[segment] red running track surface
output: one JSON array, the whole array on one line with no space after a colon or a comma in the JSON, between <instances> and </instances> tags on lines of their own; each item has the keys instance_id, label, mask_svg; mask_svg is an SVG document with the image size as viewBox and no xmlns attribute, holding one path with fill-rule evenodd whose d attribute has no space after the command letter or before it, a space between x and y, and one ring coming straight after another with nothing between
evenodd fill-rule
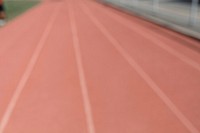
<instances>
[{"instance_id":1,"label":"red running track surface","mask_svg":"<svg viewBox=\"0 0 200 133\"><path fill-rule=\"evenodd\" d=\"M0 133L200 133L200 42L191 39L132 16L123 13L89 0L66 0L52 1L53 0L44 2L7 25L0 30Z\"/></svg>"}]
</instances>

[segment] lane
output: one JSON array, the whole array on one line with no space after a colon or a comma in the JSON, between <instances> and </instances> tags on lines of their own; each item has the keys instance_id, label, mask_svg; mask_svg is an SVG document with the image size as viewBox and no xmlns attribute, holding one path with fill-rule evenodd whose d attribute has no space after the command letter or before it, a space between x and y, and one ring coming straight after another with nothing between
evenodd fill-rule
<instances>
[{"instance_id":1,"label":"lane","mask_svg":"<svg viewBox=\"0 0 200 133\"><path fill-rule=\"evenodd\" d=\"M83 59L83 66L86 73L86 77L90 96L93 115L96 131L98 133L102 132L107 133L114 132L118 133L119 132L138 132L142 133L148 132L152 133L159 132L165 133L170 132L189 132L185 127L161 100L138 74L124 59L119 53L112 45L110 41L105 37L84 12L84 10L79 10L83 7L74 6L77 22L79 39L80 39L82 55Z\"/></svg>"},{"instance_id":2,"label":"lane","mask_svg":"<svg viewBox=\"0 0 200 133\"><path fill-rule=\"evenodd\" d=\"M67 14L68 12L67 6L63 1L62 5L63 5L59 12L55 22L49 34L50 34L46 40L45 45L41 53L33 71L27 83L22 92L9 122L5 130L5 133L37 133L54 133L58 132L85 133L87 132L86 120L84 112L82 97L78 75L77 68L72 39L72 34L70 30L69 18Z\"/></svg>"},{"instance_id":3,"label":"lane","mask_svg":"<svg viewBox=\"0 0 200 133\"><path fill-rule=\"evenodd\" d=\"M159 97L169 108L174 114L183 124L184 125L192 132L198 132L198 131L194 126L185 116L176 106L162 90L150 76L144 70L132 57L128 54L127 53L124 49L124 48L120 46L120 44L109 32L98 20L98 19L94 17L94 15L90 13L91 11L84 5L82 5L83 9L87 15L88 15L91 20L105 36L110 42L113 46L120 54L129 64L134 69L138 72L138 73L149 86Z\"/></svg>"},{"instance_id":4,"label":"lane","mask_svg":"<svg viewBox=\"0 0 200 133\"><path fill-rule=\"evenodd\" d=\"M55 9L57 9L57 5L53 10L54 11L50 17L46 27L34 50L29 60L27 65L24 69L24 70L21 74L20 78L19 78L17 83L16 86L12 87L16 90L14 90L12 96L9 101L5 110L5 112L2 117L0 125L0 132L3 133L5 128L7 125L9 121L13 111L20 96L22 91L23 91L24 87L26 84L27 80L28 80L31 73L40 54L40 53L44 46L44 43L47 38L52 26L54 22L58 11Z\"/></svg>"},{"instance_id":5,"label":"lane","mask_svg":"<svg viewBox=\"0 0 200 133\"><path fill-rule=\"evenodd\" d=\"M192 123L199 129L200 125L200 121L199 112L200 111L199 104L200 100L198 96L200 83L199 84L200 75L197 71L178 59L156 46L152 43L147 41L136 33L134 33L128 28L112 20L110 16L106 17L105 12L100 10L96 11L97 7L95 6L92 11L105 26L117 39L121 44L121 45L128 53L132 58L136 60L140 65L150 76L155 82L175 104ZM125 19L120 21L126 21ZM173 44L173 41L169 42ZM134 27L134 21L133 24Z\"/></svg>"},{"instance_id":6,"label":"lane","mask_svg":"<svg viewBox=\"0 0 200 133\"><path fill-rule=\"evenodd\" d=\"M68 7L69 13L70 25L72 34L74 49L78 70L80 83L82 95L83 97L83 102L85 111L86 121L87 119L88 132L91 133L95 133L95 128L94 123L93 116L91 108L91 103L89 97L88 91L88 87L86 82L85 73L83 66L82 56L80 46L79 38L77 28L76 22L74 14L73 7L69 5Z\"/></svg>"},{"instance_id":7,"label":"lane","mask_svg":"<svg viewBox=\"0 0 200 133\"><path fill-rule=\"evenodd\" d=\"M170 31L170 34L167 35L162 32L159 32L160 29L163 29L155 25L153 27L152 24L144 23L143 21L143 23L137 19L133 17L131 18L130 16L128 17L124 14L119 12L117 12L111 8L105 8L98 4L99 5L94 7L98 9L98 8L111 18L118 23L119 23L125 27L132 30L132 33L140 34L138 35L146 40L151 42L155 45L156 45L165 50L171 54L182 60L189 65L190 65L198 70L199 70L199 66L200 62L199 58L199 49L200 49L199 42L189 39L185 37L185 38L178 39L177 35L173 35ZM186 43L186 44L194 47L192 50L188 49L189 48L182 45L179 45L182 43ZM97 3L91 2L87 3L90 4L97 5ZM171 33L173 37L175 37L173 39L169 36ZM125 16L125 18L129 18L128 19L124 19L124 16ZM193 50L197 49L198 51Z\"/></svg>"},{"instance_id":8,"label":"lane","mask_svg":"<svg viewBox=\"0 0 200 133\"><path fill-rule=\"evenodd\" d=\"M115 9L108 7L110 6L105 6L101 4L98 4L98 6L103 8L104 9L111 11L117 14L126 19L130 20L134 23L140 24L141 25L160 35L162 36L157 36L155 37L162 38L166 38L171 39L175 42L179 42L174 44L173 45L169 44L167 44L171 46L170 47L176 46L176 44L179 46L176 50L179 51L185 52L180 49L188 50L188 48L191 48L194 53L194 51L198 52L200 51L200 47L199 42L198 40L192 39L181 34L177 34L177 33L171 30L164 27L163 29L162 26L155 25L153 22L150 22L143 19L141 19L137 17L133 17L133 16L122 12L118 10L113 10ZM96 5L97 3L93 1L93 2L88 3L91 4ZM181 47L182 46L184 47L181 48ZM179 44L181 43L181 45ZM191 52L190 53L191 55Z\"/></svg>"},{"instance_id":9,"label":"lane","mask_svg":"<svg viewBox=\"0 0 200 133\"><path fill-rule=\"evenodd\" d=\"M10 35L9 32L4 32L5 35L7 35L7 41L1 40L3 45L7 47L6 52L4 51L1 56L0 67L0 108L0 119L2 119L2 115L4 114L10 100L13 96L13 94L19 81L19 80L24 72L28 62L29 62L30 58L33 53L44 30L44 28L49 19L51 12L52 14L53 5L49 4L50 5L45 5L38 8L38 10L41 14L42 15L38 15L38 12L33 12L37 14L37 15L33 15L31 11L30 14L32 17L30 20L34 21L28 25L29 27L27 32L23 33L24 37L19 39L11 44L10 40L14 39L9 39ZM30 21L27 19L23 21L26 22L28 23ZM23 24L22 22L19 26ZM40 19L40 21L36 20ZM23 16L22 19L24 19Z\"/></svg>"}]
</instances>

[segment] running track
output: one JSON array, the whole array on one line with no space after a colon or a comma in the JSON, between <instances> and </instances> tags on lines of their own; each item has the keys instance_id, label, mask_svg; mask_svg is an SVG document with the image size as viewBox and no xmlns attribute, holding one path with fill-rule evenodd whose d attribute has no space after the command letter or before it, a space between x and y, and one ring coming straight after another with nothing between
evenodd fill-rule
<instances>
[{"instance_id":1,"label":"running track","mask_svg":"<svg viewBox=\"0 0 200 133\"><path fill-rule=\"evenodd\" d=\"M0 133L200 133L200 43L196 41L132 16L127 15L110 8L89 0L52 0L44 2L18 18L0 30Z\"/></svg>"}]
</instances>

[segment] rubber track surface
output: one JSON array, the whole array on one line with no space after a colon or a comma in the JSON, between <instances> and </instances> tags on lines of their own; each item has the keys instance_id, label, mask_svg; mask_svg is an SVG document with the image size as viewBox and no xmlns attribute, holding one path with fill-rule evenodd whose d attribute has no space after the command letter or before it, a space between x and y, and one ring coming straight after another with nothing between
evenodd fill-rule
<instances>
[{"instance_id":1,"label":"rubber track surface","mask_svg":"<svg viewBox=\"0 0 200 133\"><path fill-rule=\"evenodd\" d=\"M200 133L200 48L200 42L191 39L135 17L123 13L90 0L52 0L44 2L8 24L0 30L0 133Z\"/></svg>"}]
</instances>

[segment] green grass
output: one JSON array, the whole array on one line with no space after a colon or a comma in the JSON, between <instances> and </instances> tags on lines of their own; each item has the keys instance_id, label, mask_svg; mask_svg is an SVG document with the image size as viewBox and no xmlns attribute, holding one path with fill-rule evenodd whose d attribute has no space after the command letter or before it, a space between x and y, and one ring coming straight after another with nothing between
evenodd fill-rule
<instances>
[{"instance_id":1,"label":"green grass","mask_svg":"<svg viewBox=\"0 0 200 133\"><path fill-rule=\"evenodd\" d=\"M38 4L40 2L38 1L30 1L26 0L14 1L7 1L5 0L4 2L5 6L4 4L5 7L7 19L9 21L20 15L32 7Z\"/></svg>"}]
</instances>

